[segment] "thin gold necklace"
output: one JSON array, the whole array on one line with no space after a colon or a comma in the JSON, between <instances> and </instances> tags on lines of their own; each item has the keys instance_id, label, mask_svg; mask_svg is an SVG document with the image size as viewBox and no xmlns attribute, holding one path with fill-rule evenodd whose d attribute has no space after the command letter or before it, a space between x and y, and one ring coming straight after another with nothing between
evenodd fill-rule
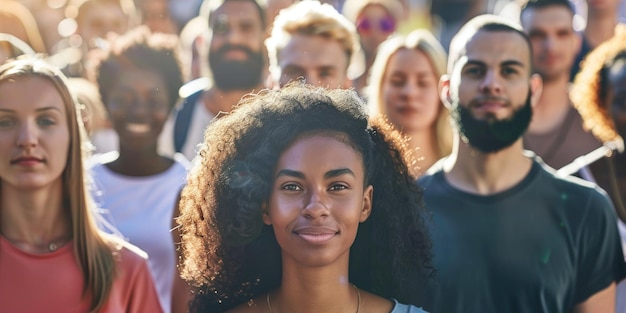
<instances>
[{"instance_id":1,"label":"thin gold necklace","mask_svg":"<svg viewBox=\"0 0 626 313\"><path fill-rule=\"evenodd\" d=\"M350 285L355 289L357 296L357 308L356 313L359 313L360 309L361 298L360 291L354 284ZM267 306L269 310L269 313L274 313L271 306L270 297L270 292L268 292L266 298Z\"/></svg>"}]
</instances>

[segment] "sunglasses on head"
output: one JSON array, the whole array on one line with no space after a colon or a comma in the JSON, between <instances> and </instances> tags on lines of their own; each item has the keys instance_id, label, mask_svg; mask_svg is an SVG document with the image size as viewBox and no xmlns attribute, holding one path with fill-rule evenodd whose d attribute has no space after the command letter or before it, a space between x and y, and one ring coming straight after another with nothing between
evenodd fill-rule
<instances>
[{"instance_id":1,"label":"sunglasses on head","mask_svg":"<svg viewBox=\"0 0 626 313\"><path fill-rule=\"evenodd\" d=\"M374 19L362 18L357 21L356 25L359 32L370 32L374 27L378 27L378 29L385 33L390 33L396 30L396 23L392 18L387 16L381 19L376 20Z\"/></svg>"}]
</instances>

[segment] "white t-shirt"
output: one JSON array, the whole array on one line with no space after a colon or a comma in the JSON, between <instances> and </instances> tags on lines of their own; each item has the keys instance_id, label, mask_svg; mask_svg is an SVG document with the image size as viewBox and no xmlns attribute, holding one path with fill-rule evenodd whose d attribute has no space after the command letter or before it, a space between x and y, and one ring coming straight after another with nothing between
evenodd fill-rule
<instances>
[{"instance_id":1,"label":"white t-shirt","mask_svg":"<svg viewBox=\"0 0 626 313\"><path fill-rule=\"evenodd\" d=\"M119 174L110 170L104 163L118 152L112 152L107 155L101 155L91 160L93 165L91 169L94 184L92 195L100 210L100 218L116 229L103 229L111 233L121 233L125 239L145 251L148 255L149 266L164 312L170 312L174 276L177 272L176 265L176 257L171 231L173 213L178 195L185 182L187 170L189 163L181 156L175 157L175 161L171 167L160 174L142 177L132 177Z\"/></svg>"}]
</instances>

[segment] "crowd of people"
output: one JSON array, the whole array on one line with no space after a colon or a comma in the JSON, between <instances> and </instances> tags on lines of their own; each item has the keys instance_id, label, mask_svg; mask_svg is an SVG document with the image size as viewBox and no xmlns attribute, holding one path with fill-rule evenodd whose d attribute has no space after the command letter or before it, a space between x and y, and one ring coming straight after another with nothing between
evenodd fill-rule
<instances>
[{"instance_id":1,"label":"crowd of people","mask_svg":"<svg viewBox=\"0 0 626 313\"><path fill-rule=\"evenodd\" d=\"M591 1L551 0L493 1L317 0L0 0L0 312L346 312L385 313L530 312L626 313L626 152L626 26L619 23L621 0Z\"/></svg>"}]
</instances>

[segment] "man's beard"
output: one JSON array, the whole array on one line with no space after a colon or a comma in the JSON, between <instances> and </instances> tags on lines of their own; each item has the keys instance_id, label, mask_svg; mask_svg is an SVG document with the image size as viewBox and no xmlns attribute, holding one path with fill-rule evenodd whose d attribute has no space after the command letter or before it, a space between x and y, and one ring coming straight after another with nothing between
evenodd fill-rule
<instances>
[{"instance_id":1,"label":"man's beard","mask_svg":"<svg viewBox=\"0 0 626 313\"><path fill-rule=\"evenodd\" d=\"M215 85L220 89L227 91L238 90L250 90L257 86L261 83L261 76L265 64L263 52L253 52L250 48L243 46L224 45L216 51L209 52L209 66L212 72ZM228 60L223 57L229 50L239 50L244 52L247 56L246 60Z\"/></svg>"},{"instance_id":2,"label":"man's beard","mask_svg":"<svg viewBox=\"0 0 626 313\"><path fill-rule=\"evenodd\" d=\"M476 119L472 114L471 110L463 105L457 104L451 112L451 116L458 128L462 140L483 153L494 153L510 146L520 138L526 131L531 121L532 116L531 95L530 90L525 103L521 108L514 111L512 116L504 120L497 120L494 116L489 116L484 119Z\"/></svg>"}]
</instances>

